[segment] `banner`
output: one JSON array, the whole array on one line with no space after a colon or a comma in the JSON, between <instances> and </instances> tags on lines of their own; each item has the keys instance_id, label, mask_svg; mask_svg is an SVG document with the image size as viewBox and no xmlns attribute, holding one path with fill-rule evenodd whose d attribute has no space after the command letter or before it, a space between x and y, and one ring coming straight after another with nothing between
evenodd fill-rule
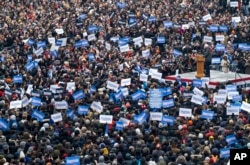
<instances>
[{"instance_id":1,"label":"banner","mask_svg":"<svg viewBox=\"0 0 250 165\"><path fill-rule=\"evenodd\" d=\"M228 108L227 106L227 110L226 114L229 115L233 115L231 114L238 115L239 115L240 110L240 106L229 106Z\"/></svg>"},{"instance_id":2,"label":"banner","mask_svg":"<svg viewBox=\"0 0 250 165\"><path fill-rule=\"evenodd\" d=\"M84 94L82 90L80 90L76 92L72 95L75 101L78 100L79 100L83 99L85 95Z\"/></svg>"},{"instance_id":3,"label":"banner","mask_svg":"<svg viewBox=\"0 0 250 165\"><path fill-rule=\"evenodd\" d=\"M193 79L192 84L194 87L202 87L202 80L198 79Z\"/></svg>"}]
</instances>

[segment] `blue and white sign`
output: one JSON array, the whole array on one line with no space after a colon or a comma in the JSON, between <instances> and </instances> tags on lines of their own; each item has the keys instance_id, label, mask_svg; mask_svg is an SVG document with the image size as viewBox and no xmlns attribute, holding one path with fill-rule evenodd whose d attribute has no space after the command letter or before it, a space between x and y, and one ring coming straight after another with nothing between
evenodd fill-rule
<instances>
[{"instance_id":1,"label":"blue and white sign","mask_svg":"<svg viewBox=\"0 0 250 165\"><path fill-rule=\"evenodd\" d=\"M219 29L220 28L216 25L210 25L208 29L209 31L213 32L217 32Z\"/></svg>"},{"instance_id":2,"label":"blue and white sign","mask_svg":"<svg viewBox=\"0 0 250 165\"><path fill-rule=\"evenodd\" d=\"M150 90L149 99L149 104L150 108L155 108L160 109L162 106L162 93L160 89L152 89L154 90Z\"/></svg>"},{"instance_id":3,"label":"blue and white sign","mask_svg":"<svg viewBox=\"0 0 250 165\"><path fill-rule=\"evenodd\" d=\"M134 117L134 122L139 124L143 124L145 122L147 122L145 121L149 118L149 114L143 111L140 113L140 114Z\"/></svg>"},{"instance_id":4,"label":"blue and white sign","mask_svg":"<svg viewBox=\"0 0 250 165\"><path fill-rule=\"evenodd\" d=\"M172 94L172 90L171 87L168 87L164 88L158 88L161 90L163 98L165 96L171 95Z\"/></svg>"},{"instance_id":5,"label":"blue and white sign","mask_svg":"<svg viewBox=\"0 0 250 165\"><path fill-rule=\"evenodd\" d=\"M148 21L151 22L155 22L156 21L156 17L152 16L148 18Z\"/></svg>"},{"instance_id":6,"label":"blue and white sign","mask_svg":"<svg viewBox=\"0 0 250 165\"><path fill-rule=\"evenodd\" d=\"M205 119L212 120L214 116L214 111L204 110L202 110L201 118Z\"/></svg>"},{"instance_id":7,"label":"blue and white sign","mask_svg":"<svg viewBox=\"0 0 250 165\"><path fill-rule=\"evenodd\" d=\"M116 6L121 9L126 7L126 3L122 2L116 2Z\"/></svg>"},{"instance_id":8,"label":"blue and white sign","mask_svg":"<svg viewBox=\"0 0 250 165\"><path fill-rule=\"evenodd\" d=\"M21 75L17 75L13 77L13 83L23 83L23 76Z\"/></svg>"},{"instance_id":9,"label":"blue and white sign","mask_svg":"<svg viewBox=\"0 0 250 165\"><path fill-rule=\"evenodd\" d=\"M95 61L95 55L93 53L89 53L91 54L88 54L88 61L93 62L91 61Z\"/></svg>"},{"instance_id":10,"label":"blue and white sign","mask_svg":"<svg viewBox=\"0 0 250 165\"><path fill-rule=\"evenodd\" d=\"M236 135L231 134L233 135L230 135L226 136L226 141L228 144L229 145L233 144L237 142L237 140L235 136Z\"/></svg>"},{"instance_id":11,"label":"blue and white sign","mask_svg":"<svg viewBox=\"0 0 250 165\"><path fill-rule=\"evenodd\" d=\"M193 87L202 87L202 80L200 79L193 79L192 83Z\"/></svg>"},{"instance_id":12,"label":"blue and white sign","mask_svg":"<svg viewBox=\"0 0 250 165\"><path fill-rule=\"evenodd\" d=\"M166 42L166 38L163 36L158 36L157 39L157 43L160 44L165 44Z\"/></svg>"},{"instance_id":13,"label":"blue and white sign","mask_svg":"<svg viewBox=\"0 0 250 165\"><path fill-rule=\"evenodd\" d=\"M73 95L74 100L76 101L77 100L82 100L80 99L84 98L85 95L84 94L82 90L78 90L80 91L75 92Z\"/></svg>"},{"instance_id":14,"label":"blue and white sign","mask_svg":"<svg viewBox=\"0 0 250 165\"><path fill-rule=\"evenodd\" d=\"M132 94L131 96L133 101L139 100L140 99L144 99L146 97L146 93L140 90L138 90L138 91Z\"/></svg>"},{"instance_id":15,"label":"blue and white sign","mask_svg":"<svg viewBox=\"0 0 250 165\"><path fill-rule=\"evenodd\" d=\"M174 106L175 104L174 103L174 99L169 99L167 100L163 100L162 103L162 108L169 108Z\"/></svg>"},{"instance_id":16,"label":"blue and white sign","mask_svg":"<svg viewBox=\"0 0 250 165\"><path fill-rule=\"evenodd\" d=\"M62 40L56 40L56 44L55 42L56 46L61 46L63 42Z\"/></svg>"},{"instance_id":17,"label":"blue and white sign","mask_svg":"<svg viewBox=\"0 0 250 165\"><path fill-rule=\"evenodd\" d=\"M78 156L74 156L70 157L66 157L66 160L65 158L66 163L64 164L69 165L80 165L80 157Z\"/></svg>"},{"instance_id":18,"label":"blue and white sign","mask_svg":"<svg viewBox=\"0 0 250 165\"><path fill-rule=\"evenodd\" d=\"M220 64L221 62L221 58L212 58L211 61L212 64Z\"/></svg>"},{"instance_id":19,"label":"blue and white sign","mask_svg":"<svg viewBox=\"0 0 250 165\"><path fill-rule=\"evenodd\" d=\"M33 62L29 62L28 65L27 63L25 67L27 71L31 71L34 67L34 63Z\"/></svg>"},{"instance_id":20,"label":"blue and white sign","mask_svg":"<svg viewBox=\"0 0 250 165\"><path fill-rule=\"evenodd\" d=\"M237 86L235 85L230 85L232 84L226 86L227 93L228 92L233 92L237 91Z\"/></svg>"},{"instance_id":21,"label":"blue and white sign","mask_svg":"<svg viewBox=\"0 0 250 165\"><path fill-rule=\"evenodd\" d=\"M173 50L173 55L176 57L182 55L182 52L176 49Z\"/></svg>"},{"instance_id":22,"label":"blue and white sign","mask_svg":"<svg viewBox=\"0 0 250 165\"><path fill-rule=\"evenodd\" d=\"M45 117L45 114L42 112L37 110L33 110L32 114L32 118L34 118L40 122L44 122L43 121Z\"/></svg>"},{"instance_id":23,"label":"blue and white sign","mask_svg":"<svg viewBox=\"0 0 250 165\"><path fill-rule=\"evenodd\" d=\"M67 117L71 118L69 119L74 119L75 116L74 111L75 110L69 109L68 109L66 113L67 115Z\"/></svg>"},{"instance_id":24,"label":"blue and white sign","mask_svg":"<svg viewBox=\"0 0 250 165\"><path fill-rule=\"evenodd\" d=\"M27 45L28 44L30 46L34 44L36 42L32 39L28 39Z\"/></svg>"},{"instance_id":25,"label":"blue and white sign","mask_svg":"<svg viewBox=\"0 0 250 165\"><path fill-rule=\"evenodd\" d=\"M233 101L236 102L241 102L242 100L242 95L235 95L237 96L233 96Z\"/></svg>"},{"instance_id":26,"label":"blue and white sign","mask_svg":"<svg viewBox=\"0 0 250 165\"><path fill-rule=\"evenodd\" d=\"M80 40L76 42L75 42L74 46L75 48L88 47L89 45L88 41L86 40Z\"/></svg>"},{"instance_id":27,"label":"blue and white sign","mask_svg":"<svg viewBox=\"0 0 250 165\"><path fill-rule=\"evenodd\" d=\"M168 124L173 125L175 121L175 118L171 116L164 115L163 114L161 123L166 124Z\"/></svg>"},{"instance_id":28,"label":"blue and white sign","mask_svg":"<svg viewBox=\"0 0 250 165\"><path fill-rule=\"evenodd\" d=\"M44 41L40 41L38 42L37 43L37 49L42 48L46 48L46 42Z\"/></svg>"},{"instance_id":29,"label":"blue and white sign","mask_svg":"<svg viewBox=\"0 0 250 165\"><path fill-rule=\"evenodd\" d=\"M31 103L33 106L41 106L42 102L41 103L41 98L35 97L33 97Z\"/></svg>"},{"instance_id":30,"label":"blue and white sign","mask_svg":"<svg viewBox=\"0 0 250 165\"><path fill-rule=\"evenodd\" d=\"M90 33L96 32L98 29L99 28L95 25L89 25L87 31Z\"/></svg>"},{"instance_id":31,"label":"blue and white sign","mask_svg":"<svg viewBox=\"0 0 250 165\"><path fill-rule=\"evenodd\" d=\"M221 44L216 44L215 49L217 51L225 51L225 45Z\"/></svg>"},{"instance_id":32,"label":"blue and white sign","mask_svg":"<svg viewBox=\"0 0 250 165\"><path fill-rule=\"evenodd\" d=\"M120 90L114 94L114 96L116 100L120 100L122 98L123 94L124 93Z\"/></svg>"},{"instance_id":33,"label":"blue and white sign","mask_svg":"<svg viewBox=\"0 0 250 165\"><path fill-rule=\"evenodd\" d=\"M89 106L87 106L79 105L78 108L78 114L82 115L84 115L82 114L87 115L89 111Z\"/></svg>"},{"instance_id":34,"label":"blue and white sign","mask_svg":"<svg viewBox=\"0 0 250 165\"><path fill-rule=\"evenodd\" d=\"M163 23L165 28L169 28L173 27L173 22L169 21L164 21Z\"/></svg>"},{"instance_id":35,"label":"blue and white sign","mask_svg":"<svg viewBox=\"0 0 250 165\"><path fill-rule=\"evenodd\" d=\"M4 92L4 94L8 96L12 96L12 92L13 93L10 89L5 89Z\"/></svg>"},{"instance_id":36,"label":"blue and white sign","mask_svg":"<svg viewBox=\"0 0 250 165\"><path fill-rule=\"evenodd\" d=\"M229 158L230 156L230 148L222 148L224 149L220 149L220 158Z\"/></svg>"},{"instance_id":37,"label":"blue and white sign","mask_svg":"<svg viewBox=\"0 0 250 165\"><path fill-rule=\"evenodd\" d=\"M224 25L224 27L222 24L220 27L219 25L219 30L222 32L227 32L228 31L228 27Z\"/></svg>"},{"instance_id":38,"label":"blue and white sign","mask_svg":"<svg viewBox=\"0 0 250 165\"><path fill-rule=\"evenodd\" d=\"M121 121L117 121L116 124L115 129L119 131L122 131L123 129L123 122Z\"/></svg>"},{"instance_id":39,"label":"blue and white sign","mask_svg":"<svg viewBox=\"0 0 250 165\"><path fill-rule=\"evenodd\" d=\"M9 129L9 125L4 119L0 119L0 129L3 131L7 131Z\"/></svg>"}]
</instances>

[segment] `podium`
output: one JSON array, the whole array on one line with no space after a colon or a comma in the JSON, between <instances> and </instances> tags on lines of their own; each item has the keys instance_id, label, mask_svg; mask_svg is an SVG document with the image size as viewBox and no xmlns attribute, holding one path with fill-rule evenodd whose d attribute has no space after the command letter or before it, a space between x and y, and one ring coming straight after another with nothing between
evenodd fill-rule
<instances>
[{"instance_id":1,"label":"podium","mask_svg":"<svg viewBox=\"0 0 250 165\"><path fill-rule=\"evenodd\" d=\"M204 73L204 64L205 60L204 56L200 55L196 55L196 62L197 66L196 75L195 74L196 78L198 78L199 79L205 76Z\"/></svg>"}]
</instances>

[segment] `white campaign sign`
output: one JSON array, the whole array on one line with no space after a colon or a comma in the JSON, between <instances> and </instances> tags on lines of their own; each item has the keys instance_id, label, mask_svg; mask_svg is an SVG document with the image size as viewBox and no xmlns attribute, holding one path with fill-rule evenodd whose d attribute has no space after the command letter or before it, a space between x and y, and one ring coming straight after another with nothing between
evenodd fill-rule
<instances>
[{"instance_id":1,"label":"white campaign sign","mask_svg":"<svg viewBox=\"0 0 250 165\"><path fill-rule=\"evenodd\" d=\"M68 103L64 100L62 101L58 101L54 103L55 109L68 109Z\"/></svg>"},{"instance_id":2,"label":"white campaign sign","mask_svg":"<svg viewBox=\"0 0 250 165\"><path fill-rule=\"evenodd\" d=\"M133 41L135 43L143 43L143 39L140 35L140 37L134 38Z\"/></svg>"},{"instance_id":3,"label":"white campaign sign","mask_svg":"<svg viewBox=\"0 0 250 165\"><path fill-rule=\"evenodd\" d=\"M98 112L99 113L101 113L103 110L103 105L102 107L101 103L95 101L93 102L92 103L90 107L92 109Z\"/></svg>"},{"instance_id":4,"label":"white campaign sign","mask_svg":"<svg viewBox=\"0 0 250 165\"><path fill-rule=\"evenodd\" d=\"M144 41L145 46L149 46L152 45L152 39L150 38L145 38Z\"/></svg>"},{"instance_id":5,"label":"white campaign sign","mask_svg":"<svg viewBox=\"0 0 250 165\"><path fill-rule=\"evenodd\" d=\"M249 113L250 113L250 104L245 102L242 102L242 104L240 108L241 109Z\"/></svg>"},{"instance_id":6,"label":"white campaign sign","mask_svg":"<svg viewBox=\"0 0 250 165\"><path fill-rule=\"evenodd\" d=\"M208 43L212 42L212 37L208 36L204 36L203 41L204 42L210 42Z\"/></svg>"},{"instance_id":7,"label":"white campaign sign","mask_svg":"<svg viewBox=\"0 0 250 165\"><path fill-rule=\"evenodd\" d=\"M203 77L201 78L202 82L202 87L205 87L206 83L207 85L208 86L209 86L210 78L208 77Z\"/></svg>"},{"instance_id":8,"label":"white campaign sign","mask_svg":"<svg viewBox=\"0 0 250 165\"><path fill-rule=\"evenodd\" d=\"M202 105L203 99L200 95L193 95L191 99L191 102L199 105Z\"/></svg>"},{"instance_id":9,"label":"white campaign sign","mask_svg":"<svg viewBox=\"0 0 250 165\"><path fill-rule=\"evenodd\" d=\"M22 101L20 100L16 100L18 101L11 101L10 104L9 109L22 108Z\"/></svg>"},{"instance_id":10,"label":"white campaign sign","mask_svg":"<svg viewBox=\"0 0 250 165\"><path fill-rule=\"evenodd\" d=\"M95 34L91 34L89 35L88 36L88 41L92 41L96 40L96 38Z\"/></svg>"},{"instance_id":11,"label":"white campaign sign","mask_svg":"<svg viewBox=\"0 0 250 165\"><path fill-rule=\"evenodd\" d=\"M192 115L192 109L184 108L180 108L179 111L179 116L186 117L191 117Z\"/></svg>"},{"instance_id":12,"label":"white campaign sign","mask_svg":"<svg viewBox=\"0 0 250 165\"><path fill-rule=\"evenodd\" d=\"M218 94L219 95L223 95L227 96L227 90L225 89L219 89Z\"/></svg>"},{"instance_id":13,"label":"white campaign sign","mask_svg":"<svg viewBox=\"0 0 250 165\"><path fill-rule=\"evenodd\" d=\"M227 108L227 115L233 115L231 114L238 115L239 115L240 110L240 106L230 106L228 107Z\"/></svg>"},{"instance_id":14,"label":"white campaign sign","mask_svg":"<svg viewBox=\"0 0 250 165\"><path fill-rule=\"evenodd\" d=\"M238 1L232 1L234 2L230 2L230 7L238 7Z\"/></svg>"},{"instance_id":15,"label":"white campaign sign","mask_svg":"<svg viewBox=\"0 0 250 165\"><path fill-rule=\"evenodd\" d=\"M128 88L121 88L122 93L124 97L125 97L129 95L129 91Z\"/></svg>"},{"instance_id":16,"label":"white campaign sign","mask_svg":"<svg viewBox=\"0 0 250 165\"><path fill-rule=\"evenodd\" d=\"M203 16L203 20L205 21L212 20L212 18L210 14L206 14L208 15Z\"/></svg>"},{"instance_id":17,"label":"white campaign sign","mask_svg":"<svg viewBox=\"0 0 250 165\"><path fill-rule=\"evenodd\" d=\"M121 82L121 86L127 86L131 85L131 78L126 78L128 79L122 79Z\"/></svg>"},{"instance_id":18,"label":"white campaign sign","mask_svg":"<svg viewBox=\"0 0 250 165\"><path fill-rule=\"evenodd\" d=\"M122 117L118 120L122 122L124 127L125 127L129 126L130 122L131 121L125 118Z\"/></svg>"},{"instance_id":19,"label":"white campaign sign","mask_svg":"<svg viewBox=\"0 0 250 165\"><path fill-rule=\"evenodd\" d=\"M236 21L234 22L239 23L241 21L241 17L232 17L232 22Z\"/></svg>"},{"instance_id":20,"label":"white campaign sign","mask_svg":"<svg viewBox=\"0 0 250 165\"><path fill-rule=\"evenodd\" d=\"M233 99L233 96L235 96L239 95L239 92L237 91L233 91L235 92L228 92L228 99L231 100Z\"/></svg>"},{"instance_id":21,"label":"white campaign sign","mask_svg":"<svg viewBox=\"0 0 250 165\"><path fill-rule=\"evenodd\" d=\"M52 113L51 118L53 121L53 122L57 123L55 122L59 122L63 120L62 115L61 113L55 113L57 114L53 114Z\"/></svg>"},{"instance_id":22,"label":"white campaign sign","mask_svg":"<svg viewBox=\"0 0 250 165\"><path fill-rule=\"evenodd\" d=\"M116 82L107 81L107 88L112 90L117 91L119 87L119 84L115 83Z\"/></svg>"},{"instance_id":23,"label":"white campaign sign","mask_svg":"<svg viewBox=\"0 0 250 165\"><path fill-rule=\"evenodd\" d=\"M226 101L226 95L218 95L214 96L214 101L215 101L219 104L224 104Z\"/></svg>"},{"instance_id":24,"label":"white campaign sign","mask_svg":"<svg viewBox=\"0 0 250 165\"><path fill-rule=\"evenodd\" d=\"M216 35L216 41L224 41L225 38L224 35Z\"/></svg>"},{"instance_id":25,"label":"white campaign sign","mask_svg":"<svg viewBox=\"0 0 250 165\"><path fill-rule=\"evenodd\" d=\"M140 81L147 82L148 78L148 75L144 74L140 74Z\"/></svg>"},{"instance_id":26,"label":"white campaign sign","mask_svg":"<svg viewBox=\"0 0 250 165\"><path fill-rule=\"evenodd\" d=\"M113 118L113 116L111 115L100 115L99 120L100 123L107 124L112 124Z\"/></svg>"},{"instance_id":27,"label":"white campaign sign","mask_svg":"<svg viewBox=\"0 0 250 165\"><path fill-rule=\"evenodd\" d=\"M204 92L200 90L196 87L193 89L194 94L201 96L205 95L204 94Z\"/></svg>"},{"instance_id":28,"label":"white campaign sign","mask_svg":"<svg viewBox=\"0 0 250 165\"><path fill-rule=\"evenodd\" d=\"M120 51L121 53L130 51L129 45L127 44L119 47L120 49Z\"/></svg>"},{"instance_id":29,"label":"white campaign sign","mask_svg":"<svg viewBox=\"0 0 250 165\"><path fill-rule=\"evenodd\" d=\"M162 119L163 113L161 112L150 112L150 120L155 121L161 121Z\"/></svg>"},{"instance_id":30,"label":"white campaign sign","mask_svg":"<svg viewBox=\"0 0 250 165\"><path fill-rule=\"evenodd\" d=\"M71 91L71 90L74 91L76 89L75 82L67 82L66 90Z\"/></svg>"},{"instance_id":31,"label":"white campaign sign","mask_svg":"<svg viewBox=\"0 0 250 165\"><path fill-rule=\"evenodd\" d=\"M155 79L160 80L162 79L162 73L157 72L153 72L151 76L151 77Z\"/></svg>"}]
</instances>

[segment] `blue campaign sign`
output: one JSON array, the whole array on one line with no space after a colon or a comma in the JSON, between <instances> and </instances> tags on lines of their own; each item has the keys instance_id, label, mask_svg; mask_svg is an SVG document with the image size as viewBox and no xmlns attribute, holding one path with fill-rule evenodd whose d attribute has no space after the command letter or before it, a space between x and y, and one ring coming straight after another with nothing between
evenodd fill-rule
<instances>
[{"instance_id":1,"label":"blue campaign sign","mask_svg":"<svg viewBox=\"0 0 250 165\"><path fill-rule=\"evenodd\" d=\"M58 55L58 51L56 50L51 51L50 53L53 57L57 57Z\"/></svg>"},{"instance_id":2,"label":"blue campaign sign","mask_svg":"<svg viewBox=\"0 0 250 165\"><path fill-rule=\"evenodd\" d=\"M131 24L137 23L137 21L136 17L130 17L128 23Z\"/></svg>"},{"instance_id":3,"label":"blue campaign sign","mask_svg":"<svg viewBox=\"0 0 250 165\"><path fill-rule=\"evenodd\" d=\"M87 31L90 33L96 32L98 29L99 28L95 25L89 25Z\"/></svg>"},{"instance_id":4,"label":"blue campaign sign","mask_svg":"<svg viewBox=\"0 0 250 165\"><path fill-rule=\"evenodd\" d=\"M164 21L163 23L165 28L169 28L173 27L173 22L169 21Z\"/></svg>"},{"instance_id":5,"label":"blue campaign sign","mask_svg":"<svg viewBox=\"0 0 250 165\"><path fill-rule=\"evenodd\" d=\"M121 9L126 7L126 3L122 2L116 2L116 6Z\"/></svg>"},{"instance_id":6,"label":"blue campaign sign","mask_svg":"<svg viewBox=\"0 0 250 165\"><path fill-rule=\"evenodd\" d=\"M61 40L56 40L56 46L61 46L63 41Z\"/></svg>"},{"instance_id":7,"label":"blue campaign sign","mask_svg":"<svg viewBox=\"0 0 250 165\"><path fill-rule=\"evenodd\" d=\"M219 58L212 58L211 61L212 64L220 64L221 62L221 58L217 57Z\"/></svg>"},{"instance_id":8,"label":"blue campaign sign","mask_svg":"<svg viewBox=\"0 0 250 165\"><path fill-rule=\"evenodd\" d=\"M88 47L89 45L88 41L86 40L80 40L76 42L75 42L74 46L75 48Z\"/></svg>"},{"instance_id":9,"label":"blue campaign sign","mask_svg":"<svg viewBox=\"0 0 250 165\"><path fill-rule=\"evenodd\" d=\"M155 108L160 109L162 106L162 100L163 96L162 95L162 91L159 89L152 89L154 90L150 90L149 99L149 104L150 108Z\"/></svg>"},{"instance_id":10,"label":"blue campaign sign","mask_svg":"<svg viewBox=\"0 0 250 165\"><path fill-rule=\"evenodd\" d=\"M237 96L233 96L233 101L236 102L241 102L242 100L242 95L235 95Z\"/></svg>"},{"instance_id":11,"label":"blue campaign sign","mask_svg":"<svg viewBox=\"0 0 250 165\"><path fill-rule=\"evenodd\" d=\"M219 26L219 30L222 32L227 32L228 31L228 27L224 25L220 25L222 26Z\"/></svg>"},{"instance_id":12,"label":"blue campaign sign","mask_svg":"<svg viewBox=\"0 0 250 165\"><path fill-rule=\"evenodd\" d=\"M215 25L210 25L208 29L209 31L213 32L217 32L219 30L219 26Z\"/></svg>"},{"instance_id":13,"label":"blue campaign sign","mask_svg":"<svg viewBox=\"0 0 250 165\"><path fill-rule=\"evenodd\" d=\"M226 88L227 92L232 92L237 91L237 86L235 85L229 84L231 85L227 85Z\"/></svg>"},{"instance_id":14,"label":"blue campaign sign","mask_svg":"<svg viewBox=\"0 0 250 165\"><path fill-rule=\"evenodd\" d=\"M42 103L41 98L35 97L33 97L31 103L33 106L41 106Z\"/></svg>"},{"instance_id":15,"label":"blue campaign sign","mask_svg":"<svg viewBox=\"0 0 250 165\"><path fill-rule=\"evenodd\" d=\"M89 91L90 95L91 94L94 92L96 92L96 87L92 85L91 84Z\"/></svg>"},{"instance_id":16,"label":"blue campaign sign","mask_svg":"<svg viewBox=\"0 0 250 165\"><path fill-rule=\"evenodd\" d=\"M163 114L161 123L166 124L168 124L173 125L175 121L175 118L171 116L164 115Z\"/></svg>"},{"instance_id":17,"label":"blue campaign sign","mask_svg":"<svg viewBox=\"0 0 250 165\"><path fill-rule=\"evenodd\" d=\"M8 89L5 89L4 92L5 95L12 96L12 92L13 94L12 90Z\"/></svg>"},{"instance_id":18,"label":"blue campaign sign","mask_svg":"<svg viewBox=\"0 0 250 165\"><path fill-rule=\"evenodd\" d=\"M0 129L3 131L7 131L9 129L9 125L5 120L1 118L0 121Z\"/></svg>"},{"instance_id":19,"label":"blue campaign sign","mask_svg":"<svg viewBox=\"0 0 250 165\"><path fill-rule=\"evenodd\" d=\"M169 108L174 106L175 104L174 103L174 99L169 99L167 100L163 100L162 103L162 108Z\"/></svg>"},{"instance_id":20,"label":"blue campaign sign","mask_svg":"<svg viewBox=\"0 0 250 165\"><path fill-rule=\"evenodd\" d=\"M77 90L79 91L76 91L73 95L74 100L79 100L83 98L84 98L85 95L84 94L82 90Z\"/></svg>"},{"instance_id":21,"label":"blue campaign sign","mask_svg":"<svg viewBox=\"0 0 250 165\"><path fill-rule=\"evenodd\" d=\"M192 83L193 87L202 87L202 80L200 79L193 79Z\"/></svg>"},{"instance_id":22,"label":"blue campaign sign","mask_svg":"<svg viewBox=\"0 0 250 165\"><path fill-rule=\"evenodd\" d=\"M220 149L220 158L229 158L230 156L230 148L222 148L224 149Z\"/></svg>"},{"instance_id":23,"label":"blue campaign sign","mask_svg":"<svg viewBox=\"0 0 250 165\"><path fill-rule=\"evenodd\" d=\"M116 100L120 100L122 98L123 94L121 90L117 91L119 92L114 93L114 97Z\"/></svg>"},{"instance_id":24,"label":"blue campaign sign","mask_svg":"<svg viewBox=\"0 0 250 165\"><path fill-rule=\"evenodd\" d=\"M32 39L28 39L27 45L28 44L30 46L34 44L36 42Z\"/></svg>"},{"instance_id":25,"label":"blue campaign sign","mask_svg":"<svg viewBox=\"0 0 250 165\"><path fill-rule=\"evenodd\" d=\"M146 93L140 90L138 90L138 91L132 94L131 96L133 101L139 100L140 99L144 99L146 97Z\"/></svg>"},{"instance_id":26,"label":"blue campaign sign","mask_svg":"<svg viewBox=\"0 0 250 165\"><path fill-rule=\"evenodd\" d=\"M231 134L233 135L230 135L226 136L226 140L228 144L229 145L233 144L237 142L237 140L235 136L236 135Z\"/></svg>"},{"instance_id":27,"label":"blue campaign sign","mask_svg":"<svg viewBox=\"0 0 250 165\"><path fill-rule=\"evenodd\" d=\"M140 114L134 117L134 122L140 124L144 123L145 121L146 123L147 118L148 120L149 114L143 111L140 113Z\"/></svg>"},{"instance_id":28,"label":"blue campaign sign","mask_svg":"<svg viewBox=\"0 0 250 165\"><path fill-rule=\"evenodd\" d=\"M216 44L215 49L217 51L225 51L225 45L221 44Z\"/></svg>"},{"instance_id":29,"label":"blue campaign sign","mask_svg":"<svg viewBox=\"0 0 250 165\"><path fill-rule=\"evenodd\" d=\"M119 131L122 131L123 129L123 122L121 121L117 121L116 124L115 129Z\"/></svg>"},{"instance_id":30,"label":"blue campaign sign","mask_svg":"<svg viewBox=\"0 0 250 165\"><path fill-rule=\"evenodd\" d=\"M165 96L167 96L172 94L172 89L169 87L165 88L158 88L161 90L163 98Z\"/></svg>"},{"instance_id":31,"label":"blue campaign sign","mask_svg":"<svg viewBox=\"0 0 250 165\"><path fill-rule=\"evenodd\" d=\"M43 121L45 117L45 114L42 112L37 110L33 110L32 114L32 118L34 118L40 122L44 122Z\"/></svg>"},{"instance_id":32,"label":"blue campaign sign","mask_svg":"<svg viewBox=\"0 0 250 165\"><path fill-rule=\"evenodd\" d=\"M239 43L238 45L238 49L243 50L244 48L245 45L246 47L247 43Z\"/></svg>"},{"instance_id":33,"label":"blue campaign sign","mask_svg":"<svg viewBox=\"0 0 250 165\"><path fill-rule=\"evenodd\" d=\"M40 47L45 48L46 46L46 42L44 41L40 41L38 42L37 43L37 49L42 48Z\"/></svg>"},{"instance_id":34,"label":"blue campaign sign","mask_svg":"<svg viewBox=\"0 0 250 165\"><path fill-rule=\"evenodd\" d=\"M66 157L65 162L66 160L65 164L68 165L80 165L80 157L78 156L73 156L71 157Z\"/></svg>"},{"instance_id":35,"label":"blue campaign sign","mask_svg":"<svg viewBox=\"0 0 250 165\"><path fill-rule=\"evenodd\" d=\"M89 53L91 54L88 54L88 61L90 62L95 61L95 55L93 53Z\"/></svg>"},{"instance_id":36,"label":"blue campaign sign","mask_svg":"<svg viewBox=\"0 0 250 165\"><path fill-rule=\"evenodd\" d=\"M81 114L87 115L89 111L89 106L87 106L79 105L78 108L78 114L83 115Z\"/></svg>"},{"instance_id":37,"label":"blue campaign sign","mask_svg":"<svg viewBox=\"0 0 250 165\"><path fill-rule=\"evenodd\" d=\"M23 83L23 76L21 75L17 75L13 77L13 83Z\"/></svg>"},{"instance_id":38,"label":"blue campaign sign","mask_svg":"<svg viewBox=\"0 0 250 165\"><path fill-rule=\"evenodd\" d=\"M69 109L68 109L66 113L67 115L67 117L71 118L69 119L74 119L75 116L74 111L75 110Z\"/></svg>"},{"instance_id":39,"label":"blue campaign sign","mask_svg":"<svg viewBox=\"0 0 250 165\"><path fill-rule=\"evenodd\" d=\"M202 110L201 118L205 119L212 120L214 116L214 111L204 110Z\"/></svg>"},{"instance_id":40,"label":"blue campaign sign","mask_svg":"<svg viewBox=\"0 0 250 165\"><path fill-rule=\"evenodd\" d=\"M158 36L157 39L157 43L161 44L165 44L166 42L166 38L163 36Z\"/></svg>"},{"instance_id":41,"label":"blue campaign sign","mask_svg":"<svg viewBox=\"0 0 250 165\"><path fill-rule=\"evenodd\" d=\"M28 65L27 63L25 67L27 71L31 71L34 67L34 63L33 62L29 62Z\"/></svg>"},{"instance_id":42,"label":"blue campaign sign","mask_svg":"<svg viewBox=\"0 0 250 165\"><path fill-rule=\"evenodd\" d=\"M154 16L152 16L148 18L148 21L151 22L155 22L156 21L156 17Z\"/></svg>"},{"instance_id":43,"label":"blue campaign sign","mask_svg":"<svg viewBox=\"0 0 250 165\"><path fill-rule=\"evenodd\" d=\"M182 55L182 52L176 49L173 50L173 55L176 57Z\"/></svg>"}]
</instances>

